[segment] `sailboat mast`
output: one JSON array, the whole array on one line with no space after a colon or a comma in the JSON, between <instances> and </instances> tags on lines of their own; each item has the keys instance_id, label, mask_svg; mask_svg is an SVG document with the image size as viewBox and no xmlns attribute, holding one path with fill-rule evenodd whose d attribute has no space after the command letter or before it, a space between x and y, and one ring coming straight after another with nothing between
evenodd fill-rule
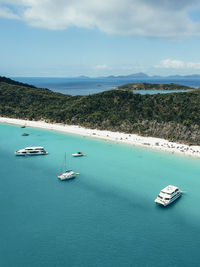
<instances>
[{"instance_id":1,"label":"sailboat mast","mask_svg":"<svg viewBox=\"0 0 200 267\"><path fill-rule=\"evenodd\" d=\"M65 151L64 162L64 171L66 171L66 153Z\"/></svg>"}]
</instances>

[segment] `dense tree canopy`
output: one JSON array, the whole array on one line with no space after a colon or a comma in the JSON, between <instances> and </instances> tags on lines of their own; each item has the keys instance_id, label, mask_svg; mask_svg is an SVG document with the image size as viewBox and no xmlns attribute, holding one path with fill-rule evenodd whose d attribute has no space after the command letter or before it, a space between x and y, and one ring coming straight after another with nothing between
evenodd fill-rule
<instances>
[{"instance_id":1,"label":"dense tree canopy","mask_svg":"<svg viewBox=\"0 0 200 267\"><path fill-rule=\"evenodd\" d=\"M35 86L24 83L23 83L16 81L15 81L11 79L6 77L0 76L0 83L4 83L16 85L29 87L34 88L35 88Z\"/></svg>"},{"instance_id":2,"label":"dense tree canopy","mask_svg":"<svg viewBox=\"0 0 200 267\"><path fill-rule=\"evenodd\" d=\"M194 89L194 88L187 86L177 84L173 83L161 84L156 84L148 83L142 82L144 83L133 83L125 84L121 86L116 87L116 89L125 90L189 90Z\"/></svg>"},{"instance_id":3,"label":"dense tree canopy","mask_svg":"<svg viewBox=\"0 0 200 267\"><path fill-rule=\"evenodd\" d=\"M18 118L23 118L31 120L38 120L42 119L47 121L70 124L75 124L87 127L142 134L165 138L196 144L200 144L200 93L198 90L190 92L148 95L133 94L131 91L117 90L106 91L102 93L85 96L71 96L53 92L47 89L42 89L0 82L0 115L3 116Z\"/></svg>"}]
</instances>

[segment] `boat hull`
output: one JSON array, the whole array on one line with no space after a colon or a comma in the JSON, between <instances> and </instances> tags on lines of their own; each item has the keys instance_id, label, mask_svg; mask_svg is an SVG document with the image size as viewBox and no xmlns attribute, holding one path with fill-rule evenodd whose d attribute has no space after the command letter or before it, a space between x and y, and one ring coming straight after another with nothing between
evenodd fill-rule
<instances>
[{"instance_id":1,"label":"boat hull","mask_svg":"<svg viewBox=\"0 0 200 267\"><path fill-rule=\"evenodd\" d=\"M182 195L180 191L177 195L172 198L169 202L165 202L161 200L157 199L155 199L155 203L156 203L163 206L167 206L174 202L176 200L180 197L182 197L180 196Z\"/></svg>"},{"instance_id":2,"label":"boat hull","mask_svg":"<svg viewBox=\"0 0 200 267\"><path fill-rule=\"evenodd\" d=\"M76 176L75 175L66 177L61 175L59 175L58 178L59 179L63 181L64 180L70 180L75 178Z\"/></svg>"},{"instance_id":3,"label":"boat hull","mask_svg":"<svg viewBox=\"0 0 200 267\"><path fill-rule=\"evenodd\" d=\"M23 153L15 152L15 155L18 156L34 156L43 155L47 155L48 153L49 152L41 153Z\"/></svg>"},{"instance_id":4,"label":"boat hull","mask_svg":"<svg viewBox=\"0 0 200 267\"><path fill-rule=\"evenodd\" d=\"M75 172L70 170L71 171L67 171L63 173L62 173L59 175L58 176L59 179L62 180L67 180L74 179L76 177L76 173Z\"/></svg>"}]
</instances>

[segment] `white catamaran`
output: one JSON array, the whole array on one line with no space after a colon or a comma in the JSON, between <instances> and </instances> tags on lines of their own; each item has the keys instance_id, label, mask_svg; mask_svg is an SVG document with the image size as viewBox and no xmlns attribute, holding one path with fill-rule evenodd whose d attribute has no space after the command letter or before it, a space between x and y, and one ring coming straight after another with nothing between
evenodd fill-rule
<instances>
[{"instance_id":1,"label":"white catamaran","mask_svg":"<svg viewBox=\"0 0 200 267\"><path fill-rule=\"evenodd\" d=\"M78 173L74 172L75 171L70 170L66 170L66 153L65 152L64 161L64 170L65 170L67 171L65 171L59 175L58 176L59 179L61 180L65 180L74 179Z\"/></svg>"},{"instance_id":2,"label":"white catamaran","mask_svg":"<svg viewBox=\"0 0 200 267\"><path fill-rule=\"evenodd\" d=\"M167 186L161 190L161 191L155 200L155 202L164 206L166 206L170 204L176 200L176 199L180 197L183 192L184 191L181 191L178 187L171 185L169 185Z\"/></svg>"}]
</instances>

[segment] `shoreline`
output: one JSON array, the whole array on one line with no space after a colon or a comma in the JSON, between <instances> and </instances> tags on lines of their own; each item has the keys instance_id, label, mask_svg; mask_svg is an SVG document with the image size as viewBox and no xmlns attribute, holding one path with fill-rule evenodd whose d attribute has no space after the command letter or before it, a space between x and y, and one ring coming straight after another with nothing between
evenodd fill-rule
<instances>
[{"instance_id":1,"label":"shoreline","mask_svg":"<svg viewBox=\"0 0 200 267\"><path fill-rule=\"evenodd\" d=\"M0 117L0 123L3 123L16 125L49 130L52 130L65 133L78 135L81 136L93 138L119 143L126 144L134 146L138 146L162 151L174 154L179 154L196 158L200 158L200 146L191 146L183 144L167 141L169 140L153 137L146 137L140 136L136 134L130 134L117 132L113 132L105 130L91 129L82 127L75 125L66 125L53 123L49 123L42 121L30 121L21 119L17 119L2 117Z\"/></svg>"}]
</instances>

